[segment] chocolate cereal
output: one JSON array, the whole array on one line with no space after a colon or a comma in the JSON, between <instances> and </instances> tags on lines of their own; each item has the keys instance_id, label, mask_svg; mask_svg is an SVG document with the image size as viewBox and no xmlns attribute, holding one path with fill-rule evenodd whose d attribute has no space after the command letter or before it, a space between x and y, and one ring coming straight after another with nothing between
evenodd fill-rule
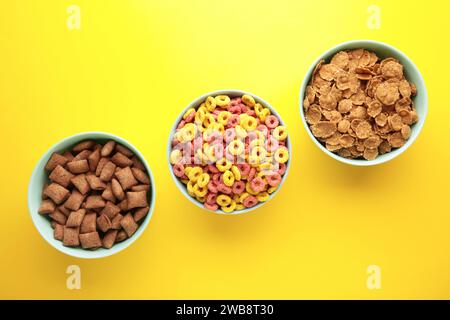
<instances>
[{"instance_id":1,"label":"chocolate cereal","mask_svg":"<svg viewBox=\"0 0 450 320\"><path fill-rule=\"evenodd\" d=\"M92 140L86 140L78 143L70 150L65 150L60 153L53 153L45 167L49 182L44 184L41 204L38 210L39 214L47 216L53 229L54 238L62 242L64 246L93 250L102 247L108 249L132 236L140 226L149 211L149 206L148 202L151 182L145 167L132 151L112 140L102 144Z\"/></svg>"}]
</instances>

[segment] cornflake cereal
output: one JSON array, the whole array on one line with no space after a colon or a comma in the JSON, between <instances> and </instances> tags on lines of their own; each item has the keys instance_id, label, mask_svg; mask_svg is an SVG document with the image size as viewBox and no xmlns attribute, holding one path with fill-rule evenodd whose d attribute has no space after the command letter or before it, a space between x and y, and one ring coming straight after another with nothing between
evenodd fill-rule
<instances>
[{"instance_id":1,"label":"cornflake cereal","mask_svg":"<svg viewBox=\"0 0 450 320\"><path fill-rule=\"evenodd\" d=\"M91 140L87 140L79 143L70 150L60 153L54 153L45 167L50 182L44 186L42 202L38 212L48 217L54 230L54 238L63 242L64 246L77 247L92 250L102 247L107 249L133 235L149 212L148 194L151 182L145 167L131 151L114 141L109 141L102 145Z\"/></svg>"},{"instance_id":2,"label":"cornflake cereal","mask_svg":"<svg viewBox=\"0 0 450 320\"><path fill-rule=\"evenodd\" d=\"M362 49L355 50L338 52L331 59L329 63L322 61L315 67L310 83L307 87L303 103L305 118L313 135L330 151L346 158L373 160L379 155L390 152L394 148L399 148L404 145L411 133L411 126L419 120L412 99L417 93L416 86L405 78L402 64L394 58L388 58L381 60L375 53Z\"/></svg>"},{"instance_id":3,"label":"cornflake cereal","mask_svg":"<svg viewBox=\"0 0 450 320\"><path fill-rule=\"evenodd\" d=\"M279 186L285 173L289 158L287 128L280 124L281 120L251 95L245 94L240 97L231 97L227 95L210 96L197 107L188 109L184 114L173 137L170 158L174 174L186 187L188 194L203 204L206 209L213 211L220 210L225 213L230 213L252 207L269 199L269 194L273 193ZM139 202L133 196L133 205ZM137 179L144 182L138 175L136 170Z\"/></svg>"}]
</instances>

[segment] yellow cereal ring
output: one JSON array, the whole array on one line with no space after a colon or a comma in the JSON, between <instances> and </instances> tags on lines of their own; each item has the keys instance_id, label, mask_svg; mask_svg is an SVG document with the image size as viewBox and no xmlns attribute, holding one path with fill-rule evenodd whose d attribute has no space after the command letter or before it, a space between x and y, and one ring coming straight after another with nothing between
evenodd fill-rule
<instances>
[{"instance_id":1,"label":"yellow cereal ring","mask_svg":"<svg viewBox=\"0 0 450 320\"><path fill-rule=\"evenodd\" d=\"M256 103L254 106L255 113L259 116L261 112L264 108L260 103Z\"/></svg>"},{"instance_id":2,"label":"yellow cereal ring","mask_svg":"<svg viewBox=\"0 0 450 320\"><path fill-rule=\"evenodd\" d=\"M232 199L228 196L222 194L217 197L216 202L219 206L227 206L231 203Z\"/></svg>"},{"instance_id":3,"label":"yellow cereal ring","mask_svg":"<svg viewBox=\"0 0 450 320\"><path fill-rule=\"evenodd\" d=\"M234 174L229 170L226 170L223 174L222 178L225 185L231 187L233 184L235 180Z\"/></svg>"},{"instance_id":4,"label":"yellow cereal ring","mask_svg":"<svg viewBox=\"0 0 450 320\"><path fill-rule=\"evenodd\" d=\"M239 200L240 203L244 203L242 202L249 196L251 195L247 192L245 192L241 194Z\"/></svg>"},{"instance_id":5,"label":"yellow cereal ring","mask_svg":"<svg viewBox=\"0 0 450 320\"><path fill-rule=\"evenodd\" d=\"M255 104L255 99L251 96L246 94L242 96L242 102L246 105L250 107L253 107Z\"/></svg>"},{"instance_id":6,"label":"yellow cereal ring","mask_svg":"<svg viewBox=\"0 0 450 320\"><path fill-rule=\"evenodd\" d=\"M254 117L250 116L248 116L241 119L241 126L247 131L252 131L256 129L257 125L257 121Z\"/></svg>"},{"instance_id":7,"label":"yellow cereal ring","mask_svg":"<svg viewBox=\"0 0 450 320\"><path fill-rule=\"evenodd\" d=\"M195 109L193 108L189 108L185 113L183 116L183 119L185 119L189 116L191 112L195 112Z\"/></svg>"},{"instance_id":8,"label":"yellow cereal ring","mask_svg":"<svg viewBox=\"0 0 450 320\"><path fill-rule=\"evenodd\" d=\"M182 133L184 141L191 141L195 138L196 132L196 125L193 123L188 123L179 131L182 132Z\"/></svg>"},{"instance_id":9,"label":"yellow cereal ring","mask_svg":"<svg viewBox=\"0 0 450 320\"><path fill-rule=\"evenodd\" d=\"M197 181L197 185L200 187L206 187L210 180L210 177L208 173L203 173L198 177Z\"/></svg>"},{"instance_id":10,"label":"yellow cereal ring","mask_svg":"<svg viewBox=\"0 0 450 320\"><path fill-rule=\"evenodd\" d=\"M261 163L258 167L259 170L262 171L267 170L271 168L271 163L269 162L263 162L265 163Z\"/></svg>"},{"instance_id":11,"label":"yellow cereal ring","mask_svg":"<svg viewBox=\"0 0 450 320\"><path fill-rule=\"evenodd\" d=\"M263 146L265 145L265 141L261 139L253 139L255 140L251 140L249 144L250 149L251 149L257 146Z\"/></svg>"},{"instance_id":12,"label":"yellow cereal ring","mask_svg":"<svg viewBox=\"0 0 450 320\"><path fill-rule=\"evenodd\" d=\"M238 167L234 165L231 168L231 172L232 172L234 176L236 181L240 181L241 179L241 173Z\"/></svg>"},{"instance_id":13,"label":"yellow cereal ring","mask_svg":"<svg viewBox=\"0 0 450 320\"><path fill-rule=\"evenodd\" d=\"M189 180L194 183L196 182L198 178L203 172L203 171L201 167L194 167L189 171L188 176Z\"/></svg>"},{"instance_id":14,"label":"yellow cereal ring","mask_svg":"<svg viewBox=\"0 0 450 320\"><path fill-rule=\"evenodd\" d=\"M231 113L227 111L223 111L219 113L217 117L217 122L225 126L228 122L231 116Z\"/></svg>"},{"instance_id":15,"label":"yellow cereal ring","mask_svg":"<svg viewBox=\"0 0 450 320\"><path fill-rule=\"evenodd\" d=\"M264 108L259 114L258 116L261 121L265 121L267 116L271 114L270 110L268 108Z\"/></svg>"},{"instance_id":16,"label":"yellow cereal ring","mask_svg":"<svg viewBox=\"0 0 450 320\"><path fill-rule=\"evenodd\" d=\"M205 156L206 155L210 162L216 162L218 160L216 154L216 149L212 146L213 147L209 147L205 152ZM220 156L222 156L221 154Z\"/></svg>"},{"instance_id":17,"label":"yellow cereal ring","mask_svg":"<svg viewBox=\"0 0 450 320\"><path fill-rule=\"evenodd\" d=\"M268 193L271 194L277 190L278 186L272 186L274 187L269 187L267 190Z\"/></svg>"},{"instance_id":18,"label":"yellow cereal ring","mask_svg":"<svg viewBox=\"0 0 450 320\"><path fill-rule=\"evenodd\" d=\"M206 114L204 113L202 113L197 111L197 112L194 119L195 119L195 123L200 124L202 124L205 118Z\"/></svg>"},{"instance_id":19,"label":"yellow cereal ring","mask_svg":"<svg viewBox=\"0 0 450 320\"><path fill-rule=\"evenodd\" d=\"M216 106L216 99L215 101L214 97L210 96L205 100L205 105L208 111L211 112L215 110Z\"/></svg>"},{"instance_id":20,"label":"yellow cereal ring","mask_svg":"<svg viewBox=\"0 0 450 320\"><path fill-rule=\"evenodd\" d=\"M249 194L254 195L256 196L258 193L251 189L250 182L247 182L246 185L246 190Z\"/></svg>"},{"instance_id":21,"label":"yellow cereal ring","mask_svg":"<svg viewBox=\"0 0 450 320\"><path fill-rule=\"evenodd\" d=\"M268 173L264 170L260 171L259 171L256 176L258 177L265 178L265 177L267 174ZM260 165L259 166L260 168Z\"/></svg>"},{"instance_id":22,"label":"yellow cereal ring","mask_svg":"<svg viewBox=\"0 0 450 320\"><path fill-rule=\"evenodd\" d=\"M268 200L270 196L268 192L260 192L260 193L256 195L257 200L261 202L267 201Z\"/></svg>"},{"instance_id":23,"label":"yellow cereal ring","mask_svg":"<svg viewBox=\"0 0 450 320\"><path fill-rule=\"evenodd\" d=\"M190 130L184 129L184 128L179 131L179 137L178 137L180 142L185 142L192 141L195 137L195 133Z\"/></svg>"},{"instance_id":24,"label":"yellow cereal ring","mask_svg":"<svg viewBox=\"0 0 450 320\"><path fill-rule=\"evenodd\" d=\"M208 188L206 187L201 187L197 184L196 183L193 187L193 190L196 197L203 197L207 194L208 190Z\"/></svg>"},{"instance_id":25,"label":"yellow cereal ring","mask_svg":"<svg viewBox=\"0 0 450 320\"><path fill-rule=\"evenodd\" d=\"M278 126L273 130L273 134L272 132L274 138L279 141L285 140L287 137L287 131L285 126Z\"/></svg>"},{"instance_id":26,"label":"yellow cereal ring","mask_svg":"<svg viewBox=\"0 0 450 320\"><path fill-rule=\"evenodd\" d=\"M198 197L196 197L197 201L198 201L202 203L204 203L206 201L206 197L205 196L201 197L196 196Z\"/></svg>"},{"instance_id":27,"label":"yellow cereal ring","mask_svg":"<svg viewBox=\"0 0 450 320\"><path fill-rule=\"evenodd\" d=\"M188 176L190 171L192 168L193 167L185 167L184 169L186 176Z\"/></svg>"},{"instance_id":28,"label":"yellow cereal ring","mask_svg":"<svg viewBox=\"0 0 450 320\"><path fill-rule=\"evenodd\" d=\"M231 100L229 99L231 98L226 95L219 95L215 97L215 101L218 107L223 107L227 106L230 102Z\"/></svg>"},{"instance_id":29,"label":"yellow cereal ring","mask_svg":"<svg viewBox=\"0 0 450 320\"><path fill-rule=\"evenodd\" d=\"M187 184L187 191L189 195L193 197L195 196L194 189L194 185L192 181L189 181Z\"/></svg>"},{"instance_id":30,"label":"yellow cereal ring","mask_svg":"<svg viewBox=\"0 0 450 320\"><path fill-rule=\"evenodd\" d=\"M244 153L245 147L244 143L240 140L232 140L227 147L231 155L239 155Z\"/></svg>"},{"instance_id":31,"label":"yellow cereal ring","mask_svg":"<svg viewBox=\"0 0 450 320\"><path fill-rule=\"evenodd\" d=\"M184 184L186 184L190 181L187 179L181 179L181 182Z\"/></svg>"},{"instance_id":32,"label":"yellow cereal ring","mask_svg":"<svg viewBox=\"0 0 450 320\"><path fill-rule=\"evenodd\" d=\"M239 125L236 125L235 129L236 133L236 136L241 139L242 139L246 138L248 134L247 134L246 130Z\"/></svg>"},{"instance_id":33,"label":"yellow cereal ring","mask_svg":"<svg viewBox=\"0 0 450 320\"><path fill-rule=\"evenodd\" d=\"M207 128L212 124L216 123L216 121L212 114L206 114L202 123L202 125L206 128Z\"/></svg>"},{"instance_id":34,"label":"yellow cereal ring","mask_svg":"<svg viewBox=\"0 0 450 320\"><path fill-rule=\"evenodd\" d=\"M239 203L240 200L240 196L238 194L234 194L232 199L237 203Z\"/></svg>"},{"instance_id":35,"label":"yellow cereal ring","mask_svg":"<svg viewBox=\"0 0 450 320\"><path fill-rule=\"evenodd\" d=\"M223 133L224 129L224 128L223 124L221 124L217 122L213 123L207 128L210 129L211 129L213 133L219 134Z\"/></svg>"},{"instance_id":36,"label":"yellow cereal ring","mask_svg":"<svg viewBox=\"0 0 450 320\"><path fill-rule=\"evenodd\" d=\"M224 211L226 213L230 213L234 211L236 207L236 202L232 200L231 200L230 204L227 206L221 206L222 211Z\"/></svg>"},{"instance_id":37,"label":"yellow cereal ring","mask_svg":"<svg viewBox=\"0 0 450 320\"><path fill-rule=\"evenodd\" d=\"M228 159L224 158L221 159L220 159L216 162L216 166L219 171L224 172L227 170L229 170L231 168L232 164Z\"/></svg>"},{"instance_id":38,"label":"yellow cereal ring","mask_svg":"<svg viewBox=\"0 0 450 320\"><path fill-rule=\"evenodd\" d=\"M275 151L274 156L275 161L276 161L283 164L287 162L289 158L289 153L287 149L285 148L280 148Z\"/></svg>"},{"instance_id":39,"label":"yellow cereal ring","mask_svg":"<svg viewBox=\"0 0 450 320\"><path fill-rule=\"evenodd\" d=\"M235 210L242 210L246 208L243 204L236 204L236 206Z\"/></svg>"},{"instance_id":40,"label":"yellow cereal ring","mask_svg":"<svg viewBox=\"0 0 450 320\"><path fill-rule=\"evenodd\" d=\"M170 160L171 164L175 164L179 163L182 159L182 154L180 150L176 149L172 151L170 155Z\"/></svg>"},{"instance_id":41,"label":"yellow cereal ring","mask_svg":"<svg viewBox=\"0 0 450 320\"><path fill-rule=\"evenodd\" d=\"M258 167L262 161L262 160L259 156L255 156L250 154L248 157L248 162L251 166L256 167Z\"/></svg>"},{"instance_id":42,"label":"yellow cereal ring","mask_svg":"<svg viewBox=\"0 0 450 320\"><path fill-rule=\"evenodd\" d=\"M251 149L251 156L257 158L261 161L261 160L266 158L267 152L265 148L261 146L256 146L252 148Z\"/></svg>"}]
</instances>

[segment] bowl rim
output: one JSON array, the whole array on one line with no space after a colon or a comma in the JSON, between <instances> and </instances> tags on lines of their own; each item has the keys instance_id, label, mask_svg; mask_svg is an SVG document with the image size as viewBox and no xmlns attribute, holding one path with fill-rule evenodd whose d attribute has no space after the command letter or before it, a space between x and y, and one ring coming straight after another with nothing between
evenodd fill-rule
<instances>
[{"instance_id":1,"label":"bowl rim","mask_svg":"<svg viewBox=\"0 0 450 320\"><path fill-rule=\"evenodd\" d=\"M380 41L363 39L342 42L324 51L309 67L304 77L300 88L299 105L301 120L309 136L322 151L334 159L346 164L357 166L371 166L385 163L395 158L408 149L417 138L422 130L428 113L428 95L426 85L423 77L418 68L408 56L400 50L389 44ZM393 57L408 62L412 68L410 72L416 73L418 77L418 82L416 85L421 87L424 101L423 106L423 116L420 117L418 122L414 124L415 128L414 132L405 143L402 147L398 148L393 151L386 154L383 158L378 157L374 160L356 159L350 159L342 157L326 149L317 139L312 133L306 121L303 106L303 100L306 92L306 88L312 75L315 66L322 60L326 60L330 58L332 54L336 53L342 50L351 49L351 46L357 46L363 48L368 45L383 47L393 52ZM377 50L368 49L375 52Z\"/></svg>"},{"instance_id":2,"label":"bowl rim","mask_svg":"<svg viewBox=\"0 0 450 320\"><path fill-rule=\"evenodd\" d=\"M230 213L223 212L221 209L211 210L204 207L204 205L189 195L184 185L174 174L170 160L170 155L172 148L172 142L175 131L184 114L188 109L193 107L195 108L209 96L214 96L224 94L232 96L241 96L245 94L251 95L256 101L261 103L271 111L279 120L280 124L287 127L280 115L274 108L274 107L265 100L258 96L250 92L237 89L222 89L205 93L192 100L178 115L170 131L167 147L167 163L171 176L181 193L191 202L206 211L222 215L239 215L253 211L261 207L273 199L280 190L288 175L292 160L292 145L289 134L289 129L288 132L288 136L286 139L286 146L289 152L289 159L286 164L286 170L278 187L270 196L268 200L259 203L253 207L240 210L236 210Z\"/></svg>"},{"instance_id":3,"label":"bowl rim","mask_svg":"<svg viewBox=\"0 0 450 320\"><path fill-rule=\"evenodd\" d=\"M139 238L147 227L153 215L156 201L156 193L155 180L151 169L142 153L132 144L128 141L114 134L100 131L88 131L74 134L64 138L55 143L49 148L45 152L39 159L35 165L29 181L27 198L28 202L28 210L34 225L43 239L53 247L64 254L77 258L84 259L98 259L108 257L125 250ZM110 139L120 143L129 148L137 155L144 165L150 178L151 203L149 205L149 211L145 219L141 224L136 232L129 238L125 240L123 247L112 250L114 247L109 249L99 248L103 251L95 250L85 250L79 247L70 247L58 246L56 241L52 236L48 236L38 222L38 212L33 212L32 205L32 185L40 172L39 168L43 163L52 153L57 152L58 147L64 143L74 139L79 139L78 142L89 138L94 140L103 139ZM91 138L95 134L103 137ZM51 228L49 221L48 227Z\"/></svg>"}]
</instances>

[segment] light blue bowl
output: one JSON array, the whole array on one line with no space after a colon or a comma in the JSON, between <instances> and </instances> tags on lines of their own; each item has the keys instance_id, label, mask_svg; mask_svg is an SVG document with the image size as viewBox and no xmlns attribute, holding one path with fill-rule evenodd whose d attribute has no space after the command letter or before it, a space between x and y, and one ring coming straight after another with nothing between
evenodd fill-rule
<instances>
[{"instance_id":1,"label":"light blue bowl","mask_svg":"<svg viewBox=\"0 0 450 320\"><path fill-rule=\"evenodd\" d=\"M427 91L424 80L415 64L401 51L387 44L381 42L370 40L355 40L340 44L323 53L310 67L303 81L300 92L299 100L301 119L308 134L317 146L324 152L331 157L337 160L351 165L362 166L367 166L380 164L393 159L402 153L415 141L423 127L427 113L428 105L428 98ZM329 62L333 55L340 51L347 50L356 49L363 48L374 52L382 59L389 57L395 58L401 62L404 68L404 72L406 79L415 84L417 88L417 95L413 99L419 119L418 122L411 127L411 136L402 147L395 149L388 153L378 156L375 160L355 159L350 159L342 157L326 149L313 135L305 119L303 107L303 100L305 96L306 88L310 81L315 66L322 60Z\"/></svg>"},{"instance_id":2,"label":"light blue bowl","mask_svg":"<svg viewBox=\"0 0 450 320\"><path fill-rule=\"evenodd\" d=\"M204 94L193 101L183 110L177 118L171 130L168 143L167 152L167 157L169 170L174 181L178 188L187 199L199 207L207 211L219 214L228 214L219 209L215 211L210 210L205 208L203 204L188 194L186 186L175 176L170 160L170 155L172 148L172 141L178 125L186 111L191 108L197 108L208 96L227 95L231 97L239 97L245 94L251 95L255 100L255 101L260 103L265 107L266 107L279 119L280 125L286 126L279 114L276 111L270 104L261 98L251 93L233 89L226 90L220 90ZM286 142L286 146L288 149L290 158L286 164L286 170L278 187L270 196L267 201L259 203L253 207L240 210L236 210L231 213L230 214L241 214L249 212L261 207L273 198L278 193L287 177L292 159L292 153L290 140L288 135Z\"/></svg>"},{"instance_id":3,"label":"light blue bowl","mask_svg":"<svg viewBox=\"0 0 450 320\"><path fill-rule=\"evenodd\" d=\"M112 134L100 132L85 132L67 138L59 142L49 149L38 162L32 174L29 185L28 194L28 201L29 211L34 224L43 238L51 245L58 250L73 257L90 259L95 258L100 258L112 255L123 250L129 246L138 238L139 238L146 228L151 218L155 204L155 190L154 179L151 170L142 154L131 144L127 141L119 137ZM49 159L54 152L62 152L69 149L79 142L88 139L100 142L105 142L109 140L113 140L123 145L131 150L145 166L151 181L148 199L149 203L149 212L135 233L129 238L115 245L109 249L100 248L96 250L88 250L77 248L63 246L61 241L54 239L53 234L53 230L48 219L44 216L38 213L38 210L42 201L41 197L44 184L48 181L48 175L44 168Z\"/></svg>"}]
</instances>

